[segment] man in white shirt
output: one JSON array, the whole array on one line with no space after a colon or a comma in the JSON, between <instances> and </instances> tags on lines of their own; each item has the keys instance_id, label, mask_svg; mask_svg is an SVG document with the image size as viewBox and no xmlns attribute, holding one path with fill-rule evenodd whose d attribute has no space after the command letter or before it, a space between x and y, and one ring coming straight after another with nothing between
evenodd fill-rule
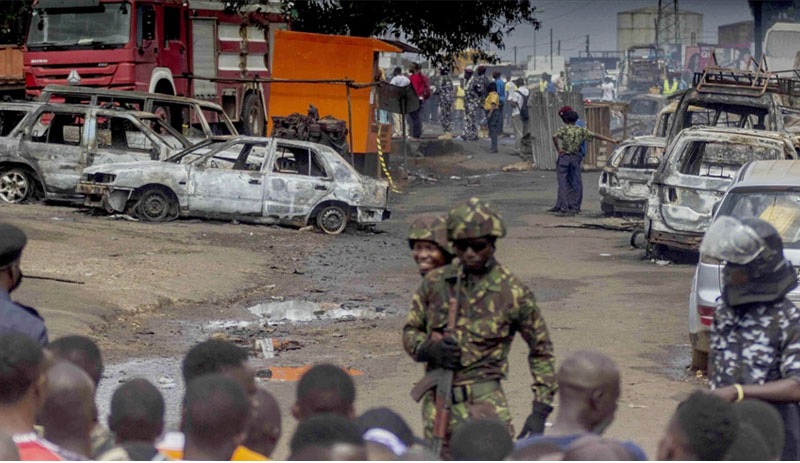
<instances>
[{"instance_id":1,"label":"man in white shirt","mask_svg":"<svg viewBox=\"0 0 800 463\"><path fill-rule=\"evenodd\" d=\"M610 77L605 77L604 82L601 87L602 91L602 101L613 101L615 98L615 87L613 82Z\"/></svg>"},{"instance_id":2,"label":"man in white shirt","mask_svg":"<svg viewBox=\"0 0 800 463\"><path fill-rule=\"evenodd\" d=\"M405 87L411 84L410 78L402 74L402 67L395 67L389 84L400 87ZM403 115L394 112L393 117L393 135L396 137L402 137L402 121ZM406 133L410 129L406 126Z\"/></svg>"},{"instance_id":3,"label":"man in white shirt","mask_svg":"<svg viewBox=\"0 0 800 463\"><path fill-rule=\"evenodd\" d=\"M516 90L508 95L507 99L510 103L512 108L511 113L512 126L514 131L515 144L515 148L518 155L523 156L522 151L522 138L529 136L529 122L526 117L523 117L523 113L520 108L527 104L530 91L524 84L524 80L520 77L514 82L516 86ZM524 115L527 116L527 110Z\"/></svg>"}]
</instances>

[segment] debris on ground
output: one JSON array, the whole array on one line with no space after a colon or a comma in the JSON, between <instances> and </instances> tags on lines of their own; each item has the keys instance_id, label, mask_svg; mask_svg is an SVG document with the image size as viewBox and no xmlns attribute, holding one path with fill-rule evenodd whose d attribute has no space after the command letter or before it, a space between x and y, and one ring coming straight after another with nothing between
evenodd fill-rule
<instances>
[{"instance_id":1,"label":"debris on ground","mask_svg":"<svg viewBox=\"0 0 800 463\"><path fill-rule=\"evenodd\" d=\"M562 223L543 226L546 228L574 228L597 229L601 229L615 231L632 232L642 228L643 224L643 220L614 218L605 218L590 222L580 222Z\"/></svg>"},{"instance_id":2,"label":"debris on ground","mask_svg":"<svg viewBox=\"0 0 800 463\"><path fill-rule=\"evenodd\" d=\"M518 162L506 165L500 169L504 172L520 172L533 170L532 163L525 161Z\"/></svg>"}]
</instances>

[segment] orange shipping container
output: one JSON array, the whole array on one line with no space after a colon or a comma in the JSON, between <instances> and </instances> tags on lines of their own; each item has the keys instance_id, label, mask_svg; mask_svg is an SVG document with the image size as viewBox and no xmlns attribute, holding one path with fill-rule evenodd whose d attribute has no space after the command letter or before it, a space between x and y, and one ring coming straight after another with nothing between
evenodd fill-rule
<instances>
[{"instance_id":1,"label":"orange shipping container","mask_svg":"<svg viewBox=\"0 0 800 463\"><path fill-rule=\"evenodd\" d=\"M305 80L351 80L357 85L367 85L372 83L378 69L378 52L402 52L400 48L377 39L296 32L279 30L275 32L271 76L276 79ZM364 158L377 152L376 142L378 127L376 119L376 93L373 87L350 88L350 102L352 110L352 127L348 115L347 87L343 84L323 83L284 83L274 82L270 84L268 111L268 116L285 116L297 112L305 115L310 104L318 107L321 118L327 115L346 121L352 134L352 151L356 154L355 165L360 170L372 171L376 161ZM268 133L273 129L270 119Z\"/></svg>"}]
</instances>

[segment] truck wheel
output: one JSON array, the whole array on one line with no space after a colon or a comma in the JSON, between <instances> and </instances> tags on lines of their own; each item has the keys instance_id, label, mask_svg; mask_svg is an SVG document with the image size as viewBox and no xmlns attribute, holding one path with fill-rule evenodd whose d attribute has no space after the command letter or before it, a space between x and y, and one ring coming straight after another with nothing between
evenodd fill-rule
<instances>
[{"instance_id":1,"label":"truck wheel","mask_svg":"<svg viewBox=\"0 0 800 463\"><path fill-rule=\"evenodd\" d=\"M0 173L0 198L3 202L15 204L23 202L31 196L33 191L33 185L29 176L24 170L17 168L12 168Z\"/></svg>"},{"instance_id":2,"label":"truck wheel","mask_svg":"<svg viewBox=\"0 0 800 463\"><path fill-rule=\"evenodd\" d=\"M171 117L170 108L166 106L159 105L155 105L152 110L152 112L168 125L171 126ZM180 129L177 130L180 132Z\"/></svg>"},{"instance_id":3,"label":"truck wheel","mask_svg":"<svg viewBox=\"0 0 800 463\"><path fill-rule=\"evenodd\" d=\"M260 99L257 93L250 93L245 97L242 108L240 120L241 120L242 132L243 135L254 136L264 136L264 120L262 116L263 113Z\"/></svg>"},{"instance_id":4,"label":"truck wheel","mask_svg":"<svg viewBox=\"0 0 800 463\"><path fill-rule=\"evenodd\" d=\"M338 234L345 230L348 220L347 214L341 207L334 205L329 205L321 210L316 217L316 221L317 225L324 233L333 235Z\"/></svg>"},{"instance_id":5,"label":"truck wheel","mask_svg":"<svg viewBox=\"0 0 800 463\"><path fill-rule=\"evenodd\" d=\"M136 208L136 214L141 220L152 222L164 222L170 215L171 211L177 207L176 203L169 194L160 188L151 188L143 191Z\"/></svg>"}]
</instances>

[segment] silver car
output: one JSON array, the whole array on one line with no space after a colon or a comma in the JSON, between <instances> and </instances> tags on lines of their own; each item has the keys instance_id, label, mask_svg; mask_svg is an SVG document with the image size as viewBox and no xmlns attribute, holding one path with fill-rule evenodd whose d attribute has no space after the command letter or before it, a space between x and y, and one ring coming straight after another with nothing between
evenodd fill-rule
<instances>
[{"instance_id":1,"label":"silver car","mask_svg":"<svg viewBox=\"0 0 800 463\"><path fill-rule=\"evenodd\" d=\"M664 152L665 142L663 138L648 136L642 136L624 141L610 156L599 179L599 193L601 197L601 210L606 214L633 214L642 215L649 193L649 188L648 184L659 164Z\"/></svg>"},{"instance_id":2,"label":"silver car","mask_svg":"<svg viewBox=\"0 0 800 463\"><path fill-rule=\"evenodd\" d=\"M780 232L784 245L784 254L796 268L800 265L800 161L792 160L781 160L777 161L757 161L749 163L742 167L730 188L716 208L715 218L725 215L740 218L756 217L770 222ZM713 321L715 308L721 293L721 262L701 254L693 279L689 299L689 330L692 349L692 368L706 370L709 348L708 333ZM796 288L786 296L796 304L800 303L800 289Z\"/></svg>"},{"instance_id":3,"label":"silver car","mask_svg":"<svg viewBox=\"0 0 800 463\"><path fill-rule=\"evenodd\" d=\"M240 136L236 137L220 137L205 141L162 162L136 162L95 166L84 170L84 179L78 186L78 192L86 196L85 205L135 215L145 221L162 221L182 216L229 219L259 223L275 223L299 226L315 224L326 233L335 234L342 232L350 221L362 225L374 225L388 218L388 182L362 176L334 150L321 144L291 140Z\"/></svg>"}]
</instances>

